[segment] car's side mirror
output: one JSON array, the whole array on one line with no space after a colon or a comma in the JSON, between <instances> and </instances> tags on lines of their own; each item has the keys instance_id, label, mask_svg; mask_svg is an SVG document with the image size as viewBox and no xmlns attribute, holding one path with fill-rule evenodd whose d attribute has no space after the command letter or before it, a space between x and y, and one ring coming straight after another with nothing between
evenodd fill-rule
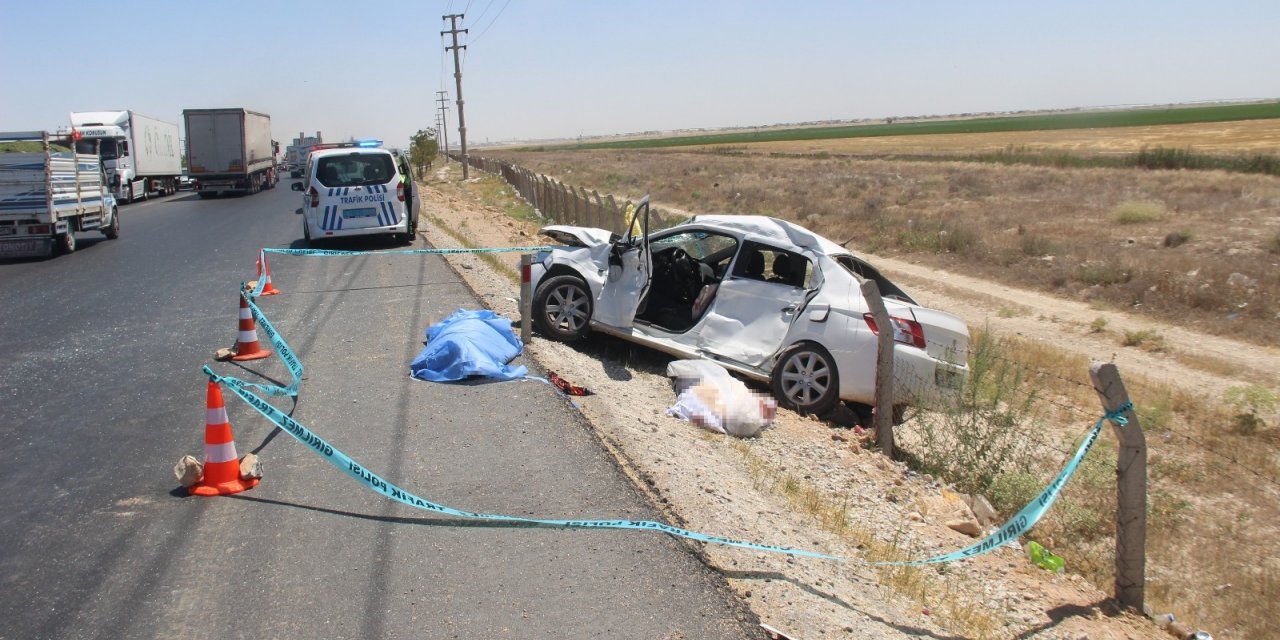
<instances>
[{"instance_id":1,"label":"car's side mirror","mask_svg":"<svg viewBox=\"0 0 1280 640\"><path fill-rule=\"evenodd\" d=\"M303 186L301 182L295 182L291 184L291 190L300 192L303 191Z\"/></svg>"}]
</instances>

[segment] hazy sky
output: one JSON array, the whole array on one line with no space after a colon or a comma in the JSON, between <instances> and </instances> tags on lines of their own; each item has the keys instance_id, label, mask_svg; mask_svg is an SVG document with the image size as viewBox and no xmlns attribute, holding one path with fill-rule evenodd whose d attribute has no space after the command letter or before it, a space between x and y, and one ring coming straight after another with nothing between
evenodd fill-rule
<instances>
[{"instance_id":1,"label":"hazy sky","mask_svg":"<svg viewBox=\"0 0 1280 640\"><path fill-rule=\"evenodd\" d=\"M322 131L326 140L373 137L401 146L415 130L436 126L437 90L449 92L449 145L458 143L452 54L445 54L444 13L461 13L463 78L468 144L646 131L916 115L1280 97L1280 3L1273 0L1072 0L1068 2L843 1L401 0L310 0L134 1L0 0L0 130L55 129L66 124L69 111L127 109L179 123L183 108L246 107L272 115L274 136L284 144L300 132Z\"/></svg>"}]
</instances>

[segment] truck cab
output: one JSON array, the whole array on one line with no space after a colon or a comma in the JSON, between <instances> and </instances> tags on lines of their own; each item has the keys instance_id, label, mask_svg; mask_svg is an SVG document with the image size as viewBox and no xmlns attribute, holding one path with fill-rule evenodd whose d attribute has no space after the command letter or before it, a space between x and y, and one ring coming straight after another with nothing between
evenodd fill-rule
<instances>
[{"instance_id":1,"label":"truck cab","mask_svg":"<svg viewBox=\"0 0 1280 640\"><path fill-rule=\"evenodd\" d=\"M76 144L76 153L93 153L96 148L108 178L108 187L117 199L130 202L138 198L145 198L153 191L165 196L177 191L177 179L181 171L177 125L125 110L117 111L74 112L70 114L71 127L78 137Z\"/></svg>"}]
</instances>

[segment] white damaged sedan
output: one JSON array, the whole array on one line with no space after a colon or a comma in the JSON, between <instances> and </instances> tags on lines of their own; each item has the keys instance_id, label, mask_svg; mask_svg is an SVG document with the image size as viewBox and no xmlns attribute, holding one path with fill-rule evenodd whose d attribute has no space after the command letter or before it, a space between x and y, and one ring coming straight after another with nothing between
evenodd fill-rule
<instances>
[{"instance_id":1,"label":"white damaged sedan","mask_svg":"<svg viewBox=\"0 0 1280 640\"><path fill-rule=\"evenodd\" d=\"M804 413L823 414L843 399L861 413L874 403L877 331L859 287L866 278L876 281L892 320L895 342L895 406L914 403L957 389L967 374L968 327L952 314L920 306L869 264L834 242L787 221L756 215L698 215L673 227L649 234L649 197L642 199L633 225L622 237L602 229L560 225L545 226L540 232L563 246L539 253L531 266L532 320L542 335L561 341L573 341L594 330L666 352L679 358L708 358L747 378L768 383L780 404Z\"/></svg>"}]
</instances>

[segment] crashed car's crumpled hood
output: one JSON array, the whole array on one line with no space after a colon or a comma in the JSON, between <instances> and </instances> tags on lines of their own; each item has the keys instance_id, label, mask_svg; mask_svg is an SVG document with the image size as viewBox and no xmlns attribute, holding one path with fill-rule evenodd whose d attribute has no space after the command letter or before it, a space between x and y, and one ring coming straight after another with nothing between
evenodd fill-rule
<instances>
[{"instance_id":1,"label":"crashed car's crumpled hood","mask_svg":"<svg viewBox=\"0 0 1280 640\"><path fill-rule=\"evenodd\" d=\"M587 248L610 245L613 237L612 233L603 229L564 225L551 225L540 229L539 233L568 246L587 247Z\"/></svg>"}]
</instances>

